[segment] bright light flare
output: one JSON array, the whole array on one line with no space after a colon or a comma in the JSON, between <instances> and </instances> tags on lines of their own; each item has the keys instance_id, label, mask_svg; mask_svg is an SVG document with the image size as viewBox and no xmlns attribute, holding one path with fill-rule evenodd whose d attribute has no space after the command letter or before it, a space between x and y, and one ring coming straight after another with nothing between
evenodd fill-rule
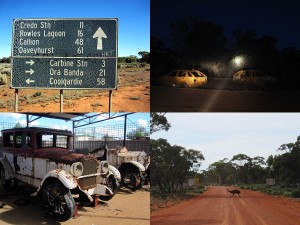
<instances>
[{"instance_id":1,"label":"bright light flare","mask_svg":"<svg viewBox=\"0 0 300 225\"><path fill-rule=\"evenodd\" d=\"M233 58L233 61L236 66L239 66L243 65L244 61L244 57L240 56L235 56L237 57Z\"/></svg>"}]
</instances>

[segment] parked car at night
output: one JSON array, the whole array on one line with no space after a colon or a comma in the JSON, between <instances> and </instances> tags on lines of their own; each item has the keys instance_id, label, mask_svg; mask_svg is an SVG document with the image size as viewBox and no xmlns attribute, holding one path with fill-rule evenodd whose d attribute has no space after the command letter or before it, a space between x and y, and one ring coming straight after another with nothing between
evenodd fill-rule
<instances>
[{"instance_id":1,"label":"parked car at night","mask_svg":"<svg viewBox=\"0 0 300 225\"><path fill-rule=\"evenodd\" d=\"M0 183L5 189L9 189L13 182L15 186L19 182L24 182L36 188L36 192L32 195L42 197L51 216L58 221L65 221L69 219L74 215L75 207L74 195L79 196L79 202L86 203L93 203L98 201L98 199L110 200L114 194L112 190L105 185L100 183L101 179L106 178L109 174L109 165L107 161L100 161L90 155L75 153L71 151L73 135L71 131L45 128L30 127L28 128L17 128L2 130L2 146L3 157L0 158Z\"/></svg>"},{"instance_id":2,"label":"parked car at night","mask_svg":"<svg viewBox=\"0 0 300 225\"><path fill-rule=\"evenodd\" d=\"M207 82L207 76L203 73L198 70L174 70L167 74L168 75L163 76L159 79L159 83L160 83L167 86L184 87L199 87L205 85Z\"/></svg>"},{"instance_id":3,"label":"parked car at night","mask_svg":"<svg viewBox=\"0 0 300 225\"><path fill-rule=\"evenodd\" d=\"M232 78L235 83L238 83L243 85L250 86L258 88L262 88L267 86L274 82L276 80L272 77L267 75L260 70L258 69L242 69L233 74L233 76Z\"/></svg>"}]
</instances>

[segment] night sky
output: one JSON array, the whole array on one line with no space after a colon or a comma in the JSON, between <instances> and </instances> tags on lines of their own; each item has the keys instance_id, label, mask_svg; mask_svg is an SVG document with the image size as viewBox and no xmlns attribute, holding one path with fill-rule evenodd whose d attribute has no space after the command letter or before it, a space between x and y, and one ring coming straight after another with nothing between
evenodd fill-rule
<instances>
[{"instance_id":1,"label":"night sky","mask_svg":"<svg viewBox=\"0 0 300 225\"><path fill-rule=\"evenodd\" d=\"M295 47L300 49L300 1L294 0L275 1L267 0L253 0L249 1L237 0L178 0L171 1L155 0L151 0L151 36L155 36L164 41L167 46L170 39L170 23L176 18L195 16L202 20L211 21L216 24L222 25L225 35L230 42L233 42L233 38L232 31L238 28L242 28L244 31L249 30L254 30L259 38L264 35L268 35L277 38L277 47L280 49L288 47Z\"/></svg>"}]
</instances>

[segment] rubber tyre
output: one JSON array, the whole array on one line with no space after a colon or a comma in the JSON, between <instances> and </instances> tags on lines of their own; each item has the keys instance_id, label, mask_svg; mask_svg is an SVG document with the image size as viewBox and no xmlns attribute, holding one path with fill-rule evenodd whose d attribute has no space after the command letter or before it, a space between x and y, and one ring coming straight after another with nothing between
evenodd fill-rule
<instances>
[{"instance_id":1,"label":"rubber tyre","mask_svg":"<svg viewBox=\"0 0 300 225\"><path fill-rule=\"evenodd\" d=\"M107 179L106 186L110 188L113 191L113 195L105 196L99 196L98 198L103 201L107 201L111 200L114 196L116 192L116 191L119 186L118 182L114 176L115 175L110 175Z\"/></svg>"},{"instance_id":2,"label":"rubber tyre","mask_svg":"<svg viewBox=\"0 0 300 225\"><path fill-rule=\"evenodd\" d=\"M0 182L3 188L5 189L9 189L11 186L11 180L5 180L5 170L3 166L1 164L0 167Z\"/></svg>"},{"instance_id":3,"label":"rubber tyre","mask_svg":"<svg viewBox=\"0 0 300 225\"><path fill-rule=\"evenodd\" d=\"M143 184L148 185L150 182L150 168L148 168L147 170L146 168L145 175L145 183Z\"/></svg>"},{"instance_id":4,"label":"rubber tyre","mask_svg":"<svg viewBox=\"0 0 300 225\"><path fill-rule=\"evenodd\" d=\"M133 191L139 190L144 185L145 179L141 172L139 171L134 170L130 169L128 169L123 173L122 178L122 182L125 187Z\"/></svg>"},{"instance_id":5,"label":"rubber tyre","mask_svg":"<svg viewBox=\"0 0 300 225\"><path fill-rule=\"evenodd\" d=\"M107 186L114 192L112 193L116 193L117 190L119 186L118 182L114 176L115 175L110 175L107 179Z\"/></svg>"},{"instance_id":6,"label":"rubber tyre","mask_svg":"<svg viewBox=\"0 0 300 225\"><path fill-rule=\"evenodd\" d=\"M43 200L45 201L46 205L46 206L51 217L60 222L66 221L71 218L73 217L75 209L75 202L73 198L69 189L68 189L60 183L57 182L55 183L48 184L44 187L43 192Z\"/></svg>"}]
</instances>

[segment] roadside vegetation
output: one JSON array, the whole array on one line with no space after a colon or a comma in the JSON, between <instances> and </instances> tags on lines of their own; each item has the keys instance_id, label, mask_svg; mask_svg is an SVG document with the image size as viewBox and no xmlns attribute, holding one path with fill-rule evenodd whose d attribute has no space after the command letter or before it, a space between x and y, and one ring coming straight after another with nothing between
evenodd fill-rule
<instances>
[{"instance_id":1,"label":"roadside vegetation","mask_svg":"<svg viewBox=\"0 0 300 225\"><path fill-rule=\"evenodd\" d=\"M187 179L194 178L201 165L201 161L205 159L201 151L191 149L187 149L184 147L176 145L172 145L165 139L152 140L150 141L151 161L151 211L170 206L178 203L181 201L186 200L201 194L206 190L205 186L199 184L196 179L194 184L190 185L187 183ZM167 120L164 113L159 113L151 112L151 119L150 132L153 133L162 130L168 131L171 125Z\"/></svg>"},{"instance_id":2,"label":"roadside vegetation","mask_svg":"<svg viewBox=\"0 0 300 225\"><path fill-rule=\"evenodd\" d=\"M150 197L151 195L150 208L151 212L152 212L161 208L165 208L180 203L180 202L188 200L203 193L206 189L206 187L202 185L196 185L198 186L187 187L183 188L183 191L179 193L161 193L159 189L158 188L154 186L153 188L151 185L151 192Z\"/></svg>"},{"instance_id":3,"label":"roadside vegetation","mask_svg":"<svg viewBox=\"0 0 300 225\"><path fill-rule=\"evenodd\" d=\"M243 154L234 155L231 160L226 158L217 162L212 163L207 170L203 171L198 175L204 184L229 185L235 185L243 189L247 189L255 191L260 191L267 194L274 195L279 195L294 198L300 198L300 178L299 174L300 168L300 136L298 136L295 143L282 144L277 150L278 154L274 155L270 155L267 159L259 156L252 158ZM274 184L266 184L266 178L273 179Z\"/></svg>"},{"instance_id":4,"label":"roadside vegetation","mask_svg":"<svg viewBox=\"0 0 300 225\"><path fill-rule=\"evenodd\" d=\"M276 185L258 184L241 184L237 186L242 189L246 189L250 190L263 192L263 193L276 196L281 196L295 198L300 198L300 187L297 185L290 184L288 185Z\"/></svg>"}]
</instances>

